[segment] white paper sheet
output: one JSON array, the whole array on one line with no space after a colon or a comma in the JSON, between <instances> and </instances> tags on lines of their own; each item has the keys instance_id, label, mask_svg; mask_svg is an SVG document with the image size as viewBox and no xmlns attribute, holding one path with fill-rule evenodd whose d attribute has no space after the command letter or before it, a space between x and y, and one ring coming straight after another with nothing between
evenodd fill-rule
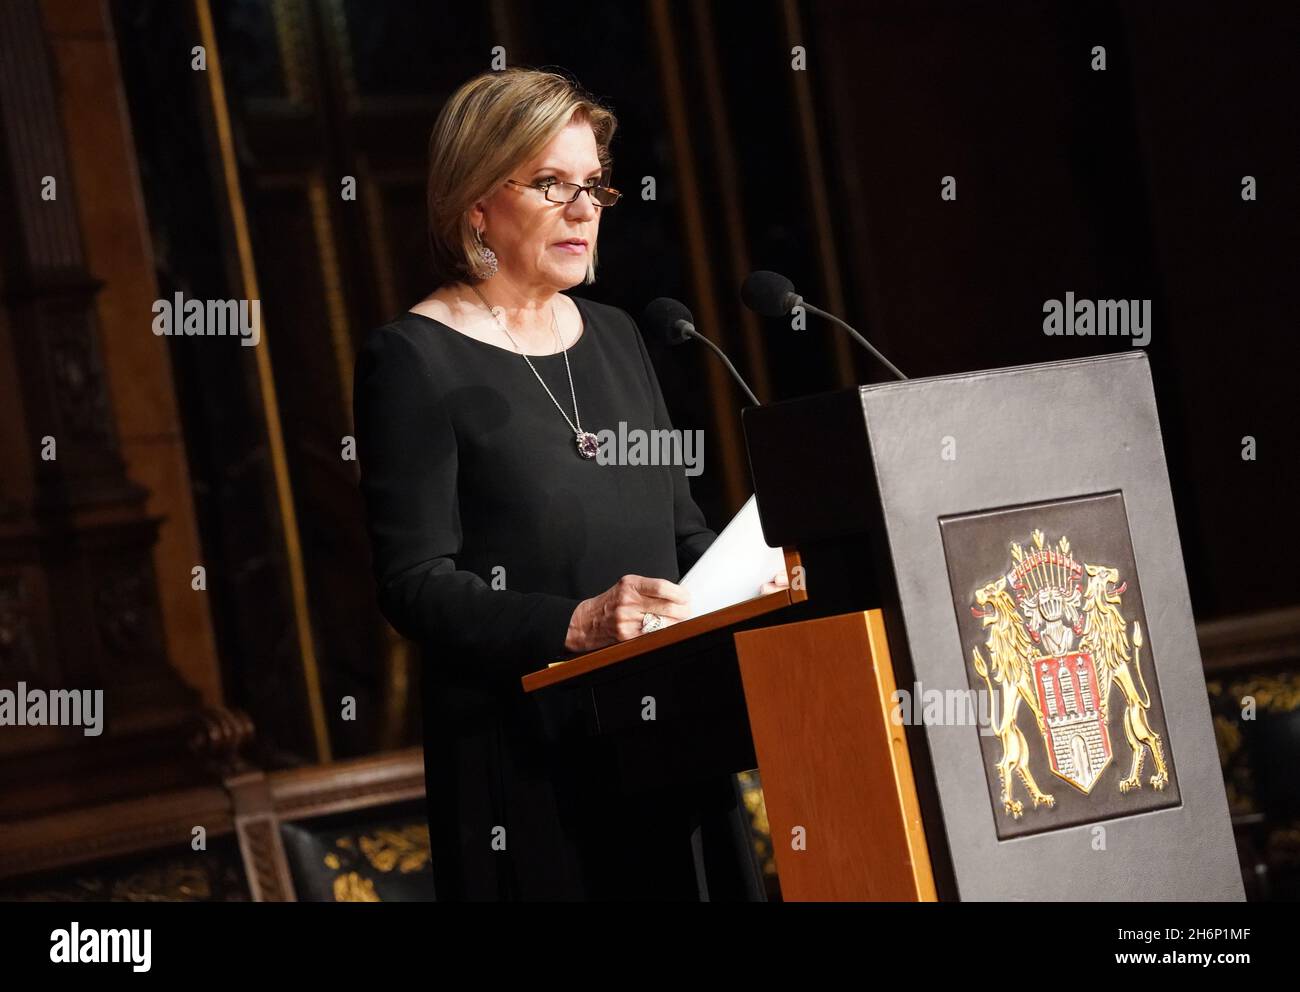
<instances>
[{"instance_id":1,"label":"white paper sheet","mask_svg":"<svg viewBox=\"0 0 1300 992\"><path fill-rule=\"evenodd\" d=\"M691 591L690 614L692 618L758 597L762 585L778 574L785 574L783 549L769 547L764 540L755 497L751 497L679 583Z\"/></svg>"}]
</instances>

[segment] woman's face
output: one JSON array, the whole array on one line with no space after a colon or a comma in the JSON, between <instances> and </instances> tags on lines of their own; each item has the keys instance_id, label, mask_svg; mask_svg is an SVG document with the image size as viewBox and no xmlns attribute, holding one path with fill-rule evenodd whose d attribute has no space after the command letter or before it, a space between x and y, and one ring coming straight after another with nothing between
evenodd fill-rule
<instances>
[{"instance_id":1,"label":"woman's face","mask_svg":"<svg viewBox=\"0 0 1300 992\"><path fill-rule=\"evenodd\" d=\"M476 229L483 229L483 242L496 253L500 272L511 282L525 288L564 290L584 281L596 243L601 211L584 192L571 204L549 202L540 190L506 183L472 210L469 218ZM570 123L532 160L519 167L509 178L528 185L550 177L584 186L600 178L602 172L595 136L589 123L582 121ZM586 245L561 244L572 239L584 240Z\"/></svg>"}]
</instances>

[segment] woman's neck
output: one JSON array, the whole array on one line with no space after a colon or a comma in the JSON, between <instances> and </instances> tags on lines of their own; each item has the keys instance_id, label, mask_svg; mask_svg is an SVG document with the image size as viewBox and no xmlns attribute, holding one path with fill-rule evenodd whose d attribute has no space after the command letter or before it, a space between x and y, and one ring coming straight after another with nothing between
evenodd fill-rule
<instances>
[{"instance_id":1,"label":"woman's neck","mask_svg":"<svg viewBox=\"0 0 1300 992\"><path fill-rule=\"evenodd\" d=\"M474 284L462 282L445 285L416 307L416 311L449 324L462 332L501 347L515 347L529 354L550 354L568 347L575 340L580 328L580 317L575 317L572 305L553 288L546 290L547 296L512 293L509 284L495 278ZM503 333L502 324L508 333Z\"/></svg>"},{"instance_id":2,"label":"woman's neck","mask_svg":"<svg viewBox=\"0 0 1300 992\"><path fill-rule=\"evenodd\" d=\"M464 285L463 292L471 304L493 310L517 339L522 335L541 341L554 334L552 315L555 311L557 291L550 287L523 289L497 277L480 283Z\"/></svg>"}]
</instances>

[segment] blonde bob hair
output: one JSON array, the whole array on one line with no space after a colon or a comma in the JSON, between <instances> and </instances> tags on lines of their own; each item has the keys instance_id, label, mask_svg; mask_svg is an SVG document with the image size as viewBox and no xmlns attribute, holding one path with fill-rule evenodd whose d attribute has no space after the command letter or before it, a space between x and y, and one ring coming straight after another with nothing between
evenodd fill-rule
<instances>
[{"instance_id":1,"label":"blonde bob hair","mask_svg":"<svg viewBox=\"0 0 1300 992\"><path fill-rule=\"evenodd\" d=\"M572 121L585 121L592 126L606 183L612 166L610 144L618 123L612 112L573 81L556 73L520 68L483 73L465 83L447 100L430 134L427 194L428 227L433 273L438 286L486 278L468 214L473 205L503 184L519 167L537 155ZM584 283L591 284L595 278L596 251L593 246Z\"/></svg>"}]
</instances>

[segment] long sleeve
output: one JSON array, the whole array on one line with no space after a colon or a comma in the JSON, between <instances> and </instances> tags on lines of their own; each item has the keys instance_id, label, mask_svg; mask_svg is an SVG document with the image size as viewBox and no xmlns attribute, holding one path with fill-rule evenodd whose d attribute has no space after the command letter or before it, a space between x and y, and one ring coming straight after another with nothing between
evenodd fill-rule
<instances>
[{"instance_id":1,"label":"long sleeve","mask_svg":"<svg viewBox=\"0 0 1300 992\"><path fill-rule=\"evenodd\" d=\"M708 528L704 515L692 497L684 466L674 466L672 470L675 530L679 571L683 576L717 538L716 533ZM644 363L654 400L654 428L672 430L672 424L660 386L642 336L633 319L628 315Z\"/></svg>"},{"instance_id":2,"label":"long sleeve","mask_svg":"<svg viewBox=\"0 0 1300 992\"><path fill-rule=\"evenodd\" d=\"M456 431L443 398L421 350L399 332L387 327L372 332L357 356L354 396L354 413L361 480L380 609L392 626L405 637L439 649L439 663L451 669L473 664L480 675L495 677L518 675L566 653L564 645L569 621L580 600L544 593L492 589L479 575L456 567L462 543Z\"/></svg>"}]
</instances>

